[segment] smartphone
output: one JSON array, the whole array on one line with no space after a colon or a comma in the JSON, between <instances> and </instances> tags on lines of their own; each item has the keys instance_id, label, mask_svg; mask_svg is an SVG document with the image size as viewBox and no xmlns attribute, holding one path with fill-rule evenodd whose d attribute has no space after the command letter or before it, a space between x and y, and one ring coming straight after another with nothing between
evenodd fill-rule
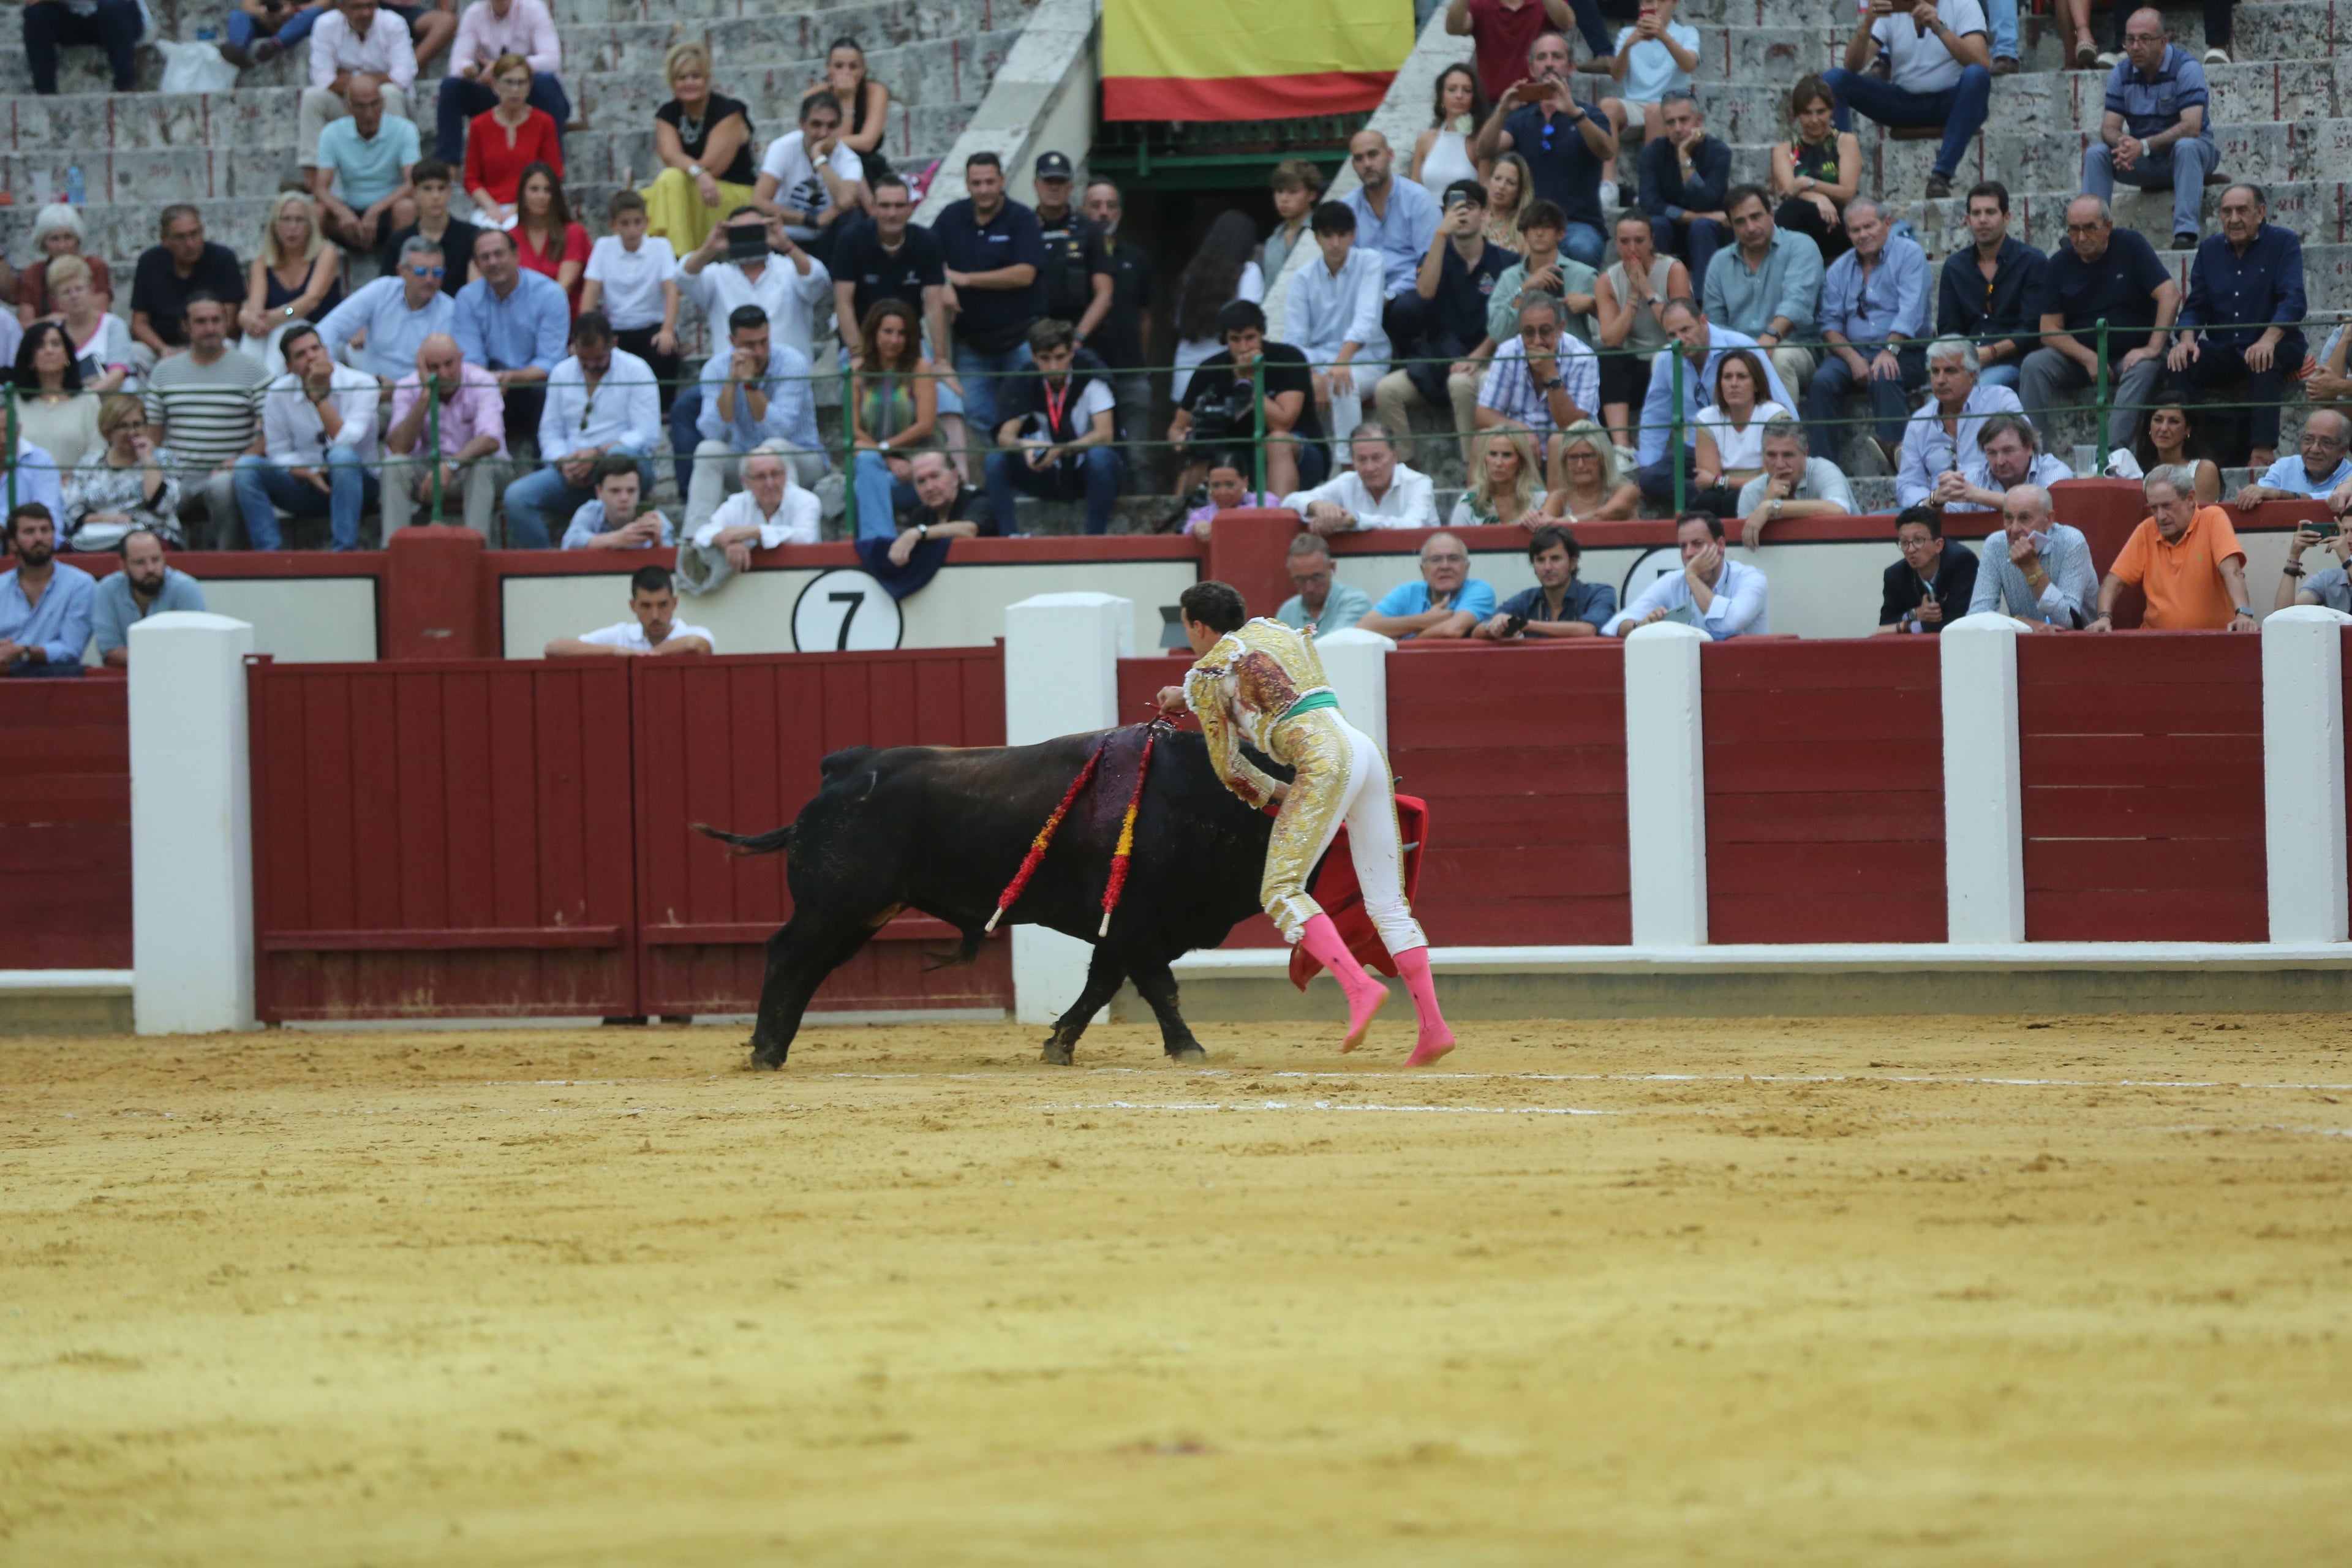
<instances>
[{"instance_id":1,"label":"smartphone","mask_svg":"<svg viewBox=\"0 0 2352 1568\"><path fill-rule=\"evenodd\" d=\"M1517 637L1523 633L1528 624L1528 617L1521 615L1513 615L1507 620L1504 636L1508 637Z\"/></svg>"},{"instance_id":2,"label":"smartphone","mask_svg":"<svg viewBox=\"0 0 2352 1568\"><path fill-rule=\"evenodd\" d=\"M2315 522L2312 525L2322 540L2333 539L2338 536L2342 530L2341 523L2333 518Z\"/></svg>"},{"instance_id":3,"label":"smartphone","mask_svg":"<svg viewBox=\"0 0 2352 1568\"><path fill-rule=\"evenodd\" d=\"M763 226L730 226L728 232L729 238L728 256L730 261L740 265L761 261L768 254L768 244Z\"/></svg>"}]
</instances>

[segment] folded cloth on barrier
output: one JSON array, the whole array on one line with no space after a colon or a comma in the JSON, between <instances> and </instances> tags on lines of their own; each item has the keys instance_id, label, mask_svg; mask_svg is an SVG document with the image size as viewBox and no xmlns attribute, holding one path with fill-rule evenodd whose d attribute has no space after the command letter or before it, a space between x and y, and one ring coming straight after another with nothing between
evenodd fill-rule
<instances>
[{"instance_id":1,"label":"folded cloth on barrier","mask_svg":"<svg viewBox=\"0 0 2352 1568\"><path fill-rule=\"evenodd\" d=\"M945 538L919 542L904 566L892 563L887 555L895 541L875 537L858 539L855 544L863 567L898 601L927 586L944 563L951 540Z\"/></svg>"},{"instance_id":2,"label":"folded cloth on barrier","mask_svg":"<svg viewBox=\"0 0 2352 1568\"><path fill-rule=\"evenodd\" d=\"M1349 848L1346 827L1342 825L1307 886L1325 911L1357 960L1367 968L1394 978L1399 969L1366 913ZM1394 797L1404 855L1403 879L1408 903L1416 897L1419 869L1427 837L1428 807L1423 798L1399 795ZM1301 989L1324 967L1301 946L1292 948L1288 972L1295 985Z\"/></svg>"}]
</instances>

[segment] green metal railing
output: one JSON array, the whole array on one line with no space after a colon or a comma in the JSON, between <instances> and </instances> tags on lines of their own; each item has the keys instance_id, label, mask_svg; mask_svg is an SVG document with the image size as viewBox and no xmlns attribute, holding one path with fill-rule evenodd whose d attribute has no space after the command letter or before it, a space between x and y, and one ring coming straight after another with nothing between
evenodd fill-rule
<instances>
[{"instance_id":1,"label":"green metal railing","mask_svg":"<svg viewBox=\"0 0 2352 1568\"><path fill-rule=\"evenodd\" d=\"M861 375L846 363L836 370L813 370L804 375L763 378L768 385L798 379L814 389L820 381L834 381L841 402L839 437L824 454L838 464L843 479L845 511L856 527L858 454L855 407ZM382 466L388 474L425 461L433 464L426 511L434 523L445 521L449 501L442 446L444 399L438 381L427 377L422 391L426 401L425 435L418 452L409 457L384 456ZM1247 436L1218 440L1217 451L1234 451L1246 443L1253 491L1265 492L1268 447L1297 437L1270 427L1267 412L1267 359L1261 353L1248 369L1253 414ZM2091 378L2095 473L2104 471L2112 450L2107 431L2119 380L2112 358L2112 325L2103 317L2091 331L2096 363ZM1671 378L1668 415L1663 422L1669 457L1685 450L1691 437L1685 413L1694 368L1678 344L1669 342L1663 368ZM21 415L16 396L5 398L5 501L12 510L22 493L15 457L21 441ZM1164 449L1201 455L1202 442L1131 435L1113 446L1135 460ZM939 365L900 375L929 380L1010 379L1035 374L1034 366L1002 372L962 372ZM1654 426L1641 423L1638 413L1625 424L1610 427L1601 408L1583 411L1613 437L1622 433L1635 441ZM1690 463L1678 457L1672 475L1675 510L1684 510L1690 495ZM1878 422L1872 413L1804 421L1808 427L1869 426ZM1383 362L1387 371L1459 363L1454 360L1398 358ZM965 453L995 450L992 432L974 430ZM657 451L640 456L647 466L681 456L690 467L694 457ZM2252 406L2255 404L2200 401L2201 410ZM1592 351L1601 357L1625 357L1643 351L1603 348ZM660 384L679 388L702 384L698 375ZM2000 334L2014 339L2085 335L2021 332ZM1481 431L1451 431L1432 438L1475 438ZM1345 440L1348 431L1331 430L1324 437L1335 444ZM1332 369L1339 361L1308 362L1308 369ZM1360 394L1368 406L1374 398L1369 384ZM1401 442L1412 440L1416 432L1392 432ZM1826 449L1817 432L1812 444L1817 451ZM919 448L901 447L897 452L910 456ZM1751 350L1769 363L1769 350ZM1925 347L1927 340L1911 340L1911 346ZM1150 367L1149 374L1164 374L1165 367Z\"/></svg>"}]
</instances>

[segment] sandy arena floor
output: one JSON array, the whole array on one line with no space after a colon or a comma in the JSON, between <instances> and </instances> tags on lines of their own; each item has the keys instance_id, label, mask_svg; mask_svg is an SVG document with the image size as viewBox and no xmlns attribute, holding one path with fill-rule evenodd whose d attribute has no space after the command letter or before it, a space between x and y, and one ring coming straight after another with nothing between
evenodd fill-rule
<instances>
[{"instance_id":1,"label":"sandy arena floor","mask_svg":"<svg viewBox=\"0 0 2352 1568\"><path fill-rule=\"evenodd\" d=\"M2259 1017L1475 1026L1444 1077L1397 1070L1409 1031L1384 1025L1367 1061L1328 1056L1318 1031L1204 1027L1211 1070L1164 1068L1145 1028L1095 1030L1076 1070L1042 1068L1029 1027L818 1028L780 1077L741 1072L740 1029L0 1041L0 1563L36 1564L1387 1563L2342 1563L2352 1560L2352 1051L2340 1019Z\"/></svg>"}]
</instances>

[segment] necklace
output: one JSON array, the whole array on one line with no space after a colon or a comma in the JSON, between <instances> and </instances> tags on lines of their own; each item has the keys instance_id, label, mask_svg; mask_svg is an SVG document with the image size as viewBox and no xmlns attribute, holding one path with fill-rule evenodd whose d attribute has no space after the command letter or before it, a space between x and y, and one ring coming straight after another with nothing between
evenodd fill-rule
<instances>
[{"instance_id":1,"label":"necklace","mask_svg":"<svg viewBox=\"0 0 2352 1568\"><path fill-rule=\"evenodd\" d=\"M702 140L705 117L709 114L709 104L706 99L705 109L702 115L689 115L681 102L678 132L681 142L690 146L698 146Z\"/></svg>"}]
</instances>

